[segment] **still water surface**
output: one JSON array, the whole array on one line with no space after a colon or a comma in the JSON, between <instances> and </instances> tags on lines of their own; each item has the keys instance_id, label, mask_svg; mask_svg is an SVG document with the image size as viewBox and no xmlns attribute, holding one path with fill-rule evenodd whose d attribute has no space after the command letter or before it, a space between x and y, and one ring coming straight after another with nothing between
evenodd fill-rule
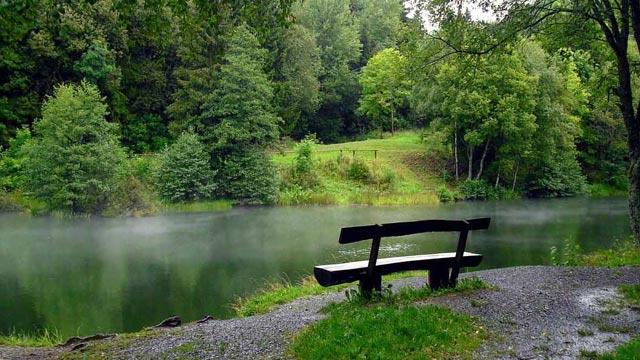
<instances>
[{"instance_id":1,"label":"still water surface","mask_svg":"<svg viewBox=\"0 0 640 360\"><path fill-rule=\"evenodd\" d=\"M609 246L614 240L629 236L626 199L555 199L465 203L425 207L322 207L238 208L222 213L186 214L124 219L63 219L0 213L0 334L11 331L30 332L45 328L56 328L63 336L84 335L99 332L136 331L176 313L188 322L209 314L219 318L233 315L229 305L236 297L249 294L269 280L285 277L293 281L311 273L314 264L367 258L368 242L340 246L336 243L340 227L352 225L437 218L493 217L490 230L471 234L467 249L486 255L480 268L489 268L548 263L550 246L562 246L562 239L573 236L586 251ZM394 256L454 250L456 234L429 234L382 241L381 256Z\"/></svg>"}]
</instances>

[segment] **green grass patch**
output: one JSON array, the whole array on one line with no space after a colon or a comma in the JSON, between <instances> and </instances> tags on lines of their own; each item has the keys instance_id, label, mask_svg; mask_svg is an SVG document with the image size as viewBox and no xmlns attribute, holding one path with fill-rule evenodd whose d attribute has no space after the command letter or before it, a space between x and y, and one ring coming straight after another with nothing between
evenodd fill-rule
<instances>
[{"instance_id":1,"label":"green grass patch","mask_svg":"<svg viewBox=\"0 0 640 360\"><path fill-rule=\"evenodd\" d=\"M291 179L291 172L296 163L295 145L289 144L285 151L272 153L272 160L279 168L282 184L278 205L375 205L379 206L396 205L412 205L435 204L439 202L435 189L445 183L439 172L442 166L437 155L427 152L428 145L422 139L420 134L415 131L397 132L394 136L386 135L383 139L375 138L338 144L316 145L313 149L313 171L319 182L312 187L300 187L289 183ZM353 169L362 163L365 169L364 173L354 174Z\"/></svg>"},{"instance_id":2,"label":"green grass patch","mask_svg":"<svg viewBox=\"0 0 640 360\"><path fill-rule=\"evenodd\" d=\"M640 359L640 337L636 337L629 342L620 346L610 353L600 355L596 355L589 357L584 357L589 359L606 360L635 360Z\"/></svg>"},{"instance_id":3,"label":"green grass patch","mask_svg":"<svg viewBox=\"0 0 640 360\"><path fill-rule=\"evenodd\" d=\"M636 307L640 307L640 284L636 284L634 285L620 285L619 288L620 293L622 294L625 300Z\"/></svg>"},{"instance_id":4,"label":"green grass patch","mask_svg":"<svg viewBox=\"0 0 640 360\"><path fill-rule=\"evenodd\" d=\"M347 287L357 285L357 283L349 284L345 284L329 287L322 287L312 276L308 276L296 283L292 283L288 281L282 281L270 282L251 296L244 298L237 298L232 305L236 315L243 317L267 313L278 306L300 298L316 295L320 295L345 290ZM412 271L408 272L396 273L384 277L385 282L407 277L426 276L426 271Z\"/></svg>"},{"instance_id":5,"label":"green grass patch","mask_svg":"<svg viewBox=\"0 0 640 360\"><path fill-rule=\"evenodd\" d=\"M300 359L422 359L471 358L473 352L481 343L486 336L484 328L469 316L456 314L447 309L432 305L416 306L414 302L433 296L456 292L463 292L489 286L477 279L466 279L459 282L459 287L434 291L427 289L402 288L397 294L383 294L370 301L358 296L355 300L329 305L325 310L329 316L302 331L295 339L290 349L291 354Z\"/></svg>"},{"instance_id":6,"label":"green grass patch","mask_svg":"<svg viewBox=\"0 0 640 360\"><path fill-rule=\"evenodd\" d=\"M325 288L319 285L313 277L305 277L299 283L295 284L285 281L268 283L267 285L248 298L238 298L232 306L238 316L243 317L266 313L278 306L303 297L328 293L343 289L346 286L341 286Z\"/></svg>"},{"instance_id":7,"label":"green grass patch","mask_svg":"<svg viewBox=\"0 0 640 360\"><path fill-rule=\"evenodd\" d=\"M214 200L212 201L198 201L194 202L172 203L163 204L161 207L161 213L188 213L211 212L225 211L231 209L233 205L232 201L226 200Z\"/></svg>"},{"instance_id":8,"label":"green grass patch","mask_svg":"<svg viewBox=\"0 0 640 360\"><path fill-rule=\"evenodd\" d=\"M581 255L579 257L576 265L589 266L611 267L632 266L636 266L640 265L640 246L636 245L631 238L625 241L617 242L612 248L593 252L589 254Z\"/></svg>"},{"instance_id":9,"label":"green grass patch","mask_svg":"<svg viewBox=\"0 0 640 360\"><path fill-rule=\"evenodd\" d=\"M14 331L7 335L0 335L0 345L10 346L31 347L48 347L56 345L62 342L62 338L58 332L54 330L49 330L45 328L44 330L34 333L21 333Z\"/></svg>"}]
</instances>

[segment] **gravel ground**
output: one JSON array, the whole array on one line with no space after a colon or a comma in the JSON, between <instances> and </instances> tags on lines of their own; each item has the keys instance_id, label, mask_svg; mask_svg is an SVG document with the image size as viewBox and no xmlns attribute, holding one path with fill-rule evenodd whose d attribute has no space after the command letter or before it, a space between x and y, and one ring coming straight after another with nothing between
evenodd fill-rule
<instances>
[{"instance_id":1,"label":"gravel ground","mask_svg":"<svg viewBox=\"0 0 640 360\"><path fill-rule=\"evenodd\" d=\"M640 313L623 305L616 290L618 284L640 284L640 268L601 269L597 268L562 268L538 266L489 270L463 274L462 277L475 276L495 286L496 290L482 290L466 294L454 294L431 299L427 303L439 304L478 317L493 334L476 354L478 359L574 359L584 351L606 352L640 332ZM212 320L202 324L191 323L179 328L153 331L152 335L131 341L119 339L103 341L107 358L175 359L180 358L213 358L238 359L285 358L287 346L292 336L306 325L323 318L320 309L328 303L344 299L342 292L298 300L280 307L269 314L229 320ZM28 353L38 358L57 357L59 351L48 349L21 349L0 347L0 359L24 358ZM423 286L426 282L419 277L394 281L394 288L405 286Z\"/></svg>"}]
</instances>

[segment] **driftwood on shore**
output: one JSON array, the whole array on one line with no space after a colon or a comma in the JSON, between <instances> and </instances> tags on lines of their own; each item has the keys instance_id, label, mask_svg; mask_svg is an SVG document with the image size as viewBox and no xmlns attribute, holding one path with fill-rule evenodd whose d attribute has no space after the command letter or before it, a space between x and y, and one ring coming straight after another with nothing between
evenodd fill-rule
<instances>
[{"instance_id":1,"label":"driftwood on shore","mask_svg":"<svg viewBox=\"0 0 640 360\"><path fill-rule=\"evenodd\" d=\"M63 343L62 343L57 346L64 347L72 345L76 345L80 343L85 343L85 342L101 340L111 338L117 336L114 334L94 334L96 335L85 336L83 337L75 336L68 339Z\"/></svg>"}]
</instances>

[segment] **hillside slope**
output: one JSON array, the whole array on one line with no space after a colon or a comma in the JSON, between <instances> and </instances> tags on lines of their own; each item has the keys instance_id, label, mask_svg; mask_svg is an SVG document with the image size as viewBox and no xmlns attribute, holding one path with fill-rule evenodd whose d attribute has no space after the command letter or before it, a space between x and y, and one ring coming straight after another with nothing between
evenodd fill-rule
<instances>
[{"instance_id":1,"label":"hillside slope","mask_svg":"<svg viewBox=\"0 0 640 360\"><path fill-rule=\"evenodd\" d=\"M418 131L399 132L392 136L386 133L384 138L316 146L313 155L315 172L318 176L319 184L312 189L283 189L281 196L281 204L355 204L378 205L431 204L439 202L434 190L444 182L434 169L440 167L438 158L429 155ZM284 151L272 154L272 160L279 168L286 188L287 173L295 164L295 147L291 146ZM364 165L370 175L359 177L353 175L353 167Z\"/></svg>"}]
</instances>

